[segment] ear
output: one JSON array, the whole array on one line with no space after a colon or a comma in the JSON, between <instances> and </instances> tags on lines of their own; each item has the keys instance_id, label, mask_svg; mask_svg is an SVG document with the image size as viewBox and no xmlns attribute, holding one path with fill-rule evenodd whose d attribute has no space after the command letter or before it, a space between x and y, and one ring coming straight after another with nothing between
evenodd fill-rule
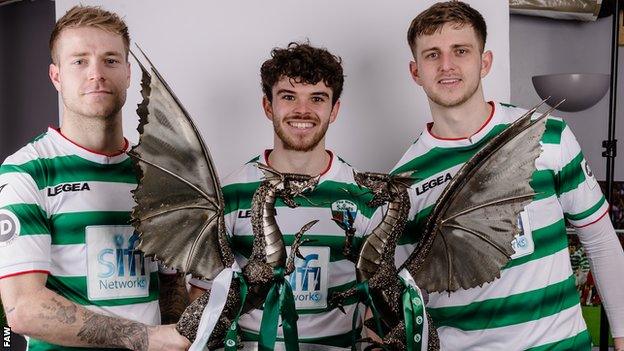
<instances>
[{"instance_id":1,"label":"ear","mask_svg":"<svg viewBox=\"0 0 624 351\"><path fill-rule=\"evenodd\" d=\"M59 78L60 72L60 68L52 62L49 66L49 77L54 86L59 93L61 92L61 88L60 77Z\"/></svg>"},{"instance_id":2,"label":"ear","mask_svg":"<svg viewBox=\"0 0 624 351\"><path fill-rule=\"evenodd\" d=\"M416 61L410 61L409 66L410 73L412 78L417 84L422 86L421 81L419 76L418 65Z\"/></svg>"},{"instance_id":3,"label":"ear","mask_svg":"<svg viewBox=\"0 0 624 351\"><path fill-rule=\"evenodd\" d=\"M266 95L264 95L262 101L262 106L264 111L267 118L272 121L273 119L273 111L272 104L269 100Z\"/></svg>"},{"instance_id":4,"label":"ear","mask_svg":"<svg viewBox=\"0 0 624 351\"><path fill-rule=\"evenodd\" d=\"M481 78L483 78L488 74L491 69L493 61L493 55L491 51L487 49L482 55L481 71L480 74Z\"/></svg>"},{"instance_id":5,"label":"ear","mask_svg":"<svg viewBox=\"0 0 624 351\"><path fill-rule=\"evenodd\" d=\"M333 106L330 115L329 123L333 123L337 118L338 113L340 106L340 100L337 100L335 104Z\"/></svg>"}]
</instances>

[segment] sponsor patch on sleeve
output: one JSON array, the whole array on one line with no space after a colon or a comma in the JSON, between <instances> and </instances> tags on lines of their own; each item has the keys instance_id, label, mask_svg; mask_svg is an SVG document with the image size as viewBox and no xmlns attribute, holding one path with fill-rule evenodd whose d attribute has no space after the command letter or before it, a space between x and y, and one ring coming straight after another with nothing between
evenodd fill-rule
<instances>
[{"instance_id":1,"label":"sponsor patch on sleeve","mask_svg":"<svg viewBox=\"0 0 624 351\"><path fill-rule=\"evenodd\" d=\"M588 185L590 189L594 189L597 185L597 181L592 171L589 166L589 165L585 159L582 160L581 165L582 170L585 175L585 180Z\"/></svg>"},{"instance_id":2,"label":"sponsor patch on sleeve","mask_svg":"<svg viewBox=\"0 0 624 351\"><path fill-rule=\"evenodd\" d=\"M4 209L0 209L0 247L4 247L8 245L19 236L21 228L20 222L16 215L12 212L8 210Z\"/></svg>"}]
</instances>

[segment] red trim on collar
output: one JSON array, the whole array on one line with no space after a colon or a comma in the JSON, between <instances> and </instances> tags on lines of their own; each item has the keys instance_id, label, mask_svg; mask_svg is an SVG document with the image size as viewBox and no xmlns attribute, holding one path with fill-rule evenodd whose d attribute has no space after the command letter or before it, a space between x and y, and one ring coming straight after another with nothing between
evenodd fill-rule
<instances>
[{"instance_id":1,"label":"red trim on collar","mask_svg":"<svg viewBox=\"0 0 624 351\"><path fill-rule=\"evenodd\" d=\"M108 154L102 153L85 147L80 145L66 137L61 131L60 128L56 128L51 126L49 127L59 133L59 135L74 145L86 151L100 156L113 157L118 156L126 152L126 148L127 149L129 144L128 140L124 137L124 144L123 149L114 153Z\"/></svg>"},{"instance_id":2,"label":"red trim on collar","mask_svg":"<svg viewBox=\"0 0 624 351\"><path fill-rule=\"evenodd\" d=\"M437 136L433 134L431 130L433 125L433 122L429 122L426 126L429 133L433 138L440 140L453 141L469 139L469 137L450 138L446 138ZM489 116L484 123L474 134L470 136L471 137L477 134L482 130L484 129L486 125L488 125L492 118L494 114L495 110L495 104L491 101L488 102L492 108L492 110Z\"/></svg>"},{"instance_id":3,"label":"red trim on collar","mask_svg":"<svg viewBox=\"0 0 624 351\"><path fill-rule=\"evenodd\" d=\"M318 175L322 176L326 174L331 168L333 161L334 156L333 152L329 150L324 150L329 154L330 158L330 159L327 166L325 170L324 170ZM269 157L270 153L274 150L270 149L265 149L264 154L265 164L270 167L272 166L269 163Z\"/></svg>"}]
</instances>

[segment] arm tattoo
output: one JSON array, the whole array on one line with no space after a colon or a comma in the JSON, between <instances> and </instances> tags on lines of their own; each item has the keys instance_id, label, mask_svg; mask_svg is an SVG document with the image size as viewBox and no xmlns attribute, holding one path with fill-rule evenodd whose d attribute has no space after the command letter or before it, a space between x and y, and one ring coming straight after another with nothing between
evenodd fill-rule
<instances>
[{"instance_id":1,"label":"arm tattoo","mask_svg":"<svg viewBox=\"0 0 624 351\"><path fill-rule=\"evenodd\" d=\"M76 322L78 307L72 303L66 304L56 298L52 298L48 301L44 301L41 305L44 312L39 313L38 316L40 319L53 321L62 323L70 325Z\"/></svg>"},{"instance_id":2,"label":"arm tattoo","mask_svg":"<svg viewBox=\"0 0 624 351\"><path fill-rule=\"evenodd\" d=\"M176 323L185 309L190 304L189 296L186 287L185 276L181 274L170 275L160 274L160 293L159 304L161 311L161 324L169 324Z\"/></svg>"},{"instance_id":3,"label":"arm tattoo","mask_svg":"<svg viewBox=\"0 0 624 351\"><path fill-rule=\"evenodd\" d=\"M90 344L107 347L125 347L134 350L144 351L148 349L149 344L147 326L141 323L125 320L121 320L106 316L96 314L88 310L83 312L84 323L77 335L81 340Z\"/></svg>"}]
</instances>

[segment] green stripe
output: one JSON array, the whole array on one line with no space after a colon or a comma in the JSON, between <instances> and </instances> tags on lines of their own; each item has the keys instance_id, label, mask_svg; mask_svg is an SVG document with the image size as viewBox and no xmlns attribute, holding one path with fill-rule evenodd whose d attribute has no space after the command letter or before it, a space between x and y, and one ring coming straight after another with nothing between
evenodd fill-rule
<instances>
[{"instance_id":1,"label":"green stripe","mask_svg":"<svg viewBox=\"0 0 624 351\"><path fill-rule=\"evenodd\" d=\"M542 138L542 142L545 144L560 144L562 131L563 131L565 127L565 123L561 120L551 119L553 118L548 118L546 124L546 129Z\"/></svg>"},{"instance_id":2,"label":"green stripe","mask_svg":"<svg viewBox=\"0 0 624 351\"><path fill-rule=\"evenodd\" d=\"M150 272L149 294L147 297L127 298L92 301L88 300L87 277L71 277L49 276L45 286L71 301L80 305L107 306L116 306L129 305L154 301L158 299L159 289L158 272Z\"/></svg>"},{"instance_id":3,"label":"green stripe","mask_svg":"<svg viewBox=\"0 0 624 351\"><path fill-rule=\"evenodd\" d=\"M573 351L575 350L582 351L591 350L591 340L589 332L585 330L574 336L558 341L527 349L526 351Z\"/></svg>"},{"instance_id":4,"label":"green stripe","mask_svg":"<svg viewBox=\"0 0 624 351\"><path fill-rule=\"evenodd\" d=\"M343 254L343 250L345 242L345 235L326 235L306 234L303 238L313 240L308 242L303 242L302 246L315 246L330 247L330 262L333 262L346 259L346 258ZM250 234L246 235L235 235L231 237L231 241L233 250L246 258L251 257L254 236ZM284 241L286 246L290 246L294 241L295 236L291 234L283 234ZM353 247L359 248L363 239L359 237L355 237L353 243Z\"/></svg>"},{"instance_id":5,"label":"green stripe","mask_svg":"<svg viewBox=\"0 0 624 351\"><path fill-rule=\"evenodd\" d=\"M347 348L351 347L352 335L354 332L356 335L356 340L361 338L362 329L358 327L355 331L343 334L334 335L330 336L313 338L299 338L299 343L315 344L326 345L336 347ZM241 330L241 336L243 341L249 341L258 342L258 335L259 334L244 330ZM278 337L277 340L283 342L285 339ZM344 318L350 318L349 316Z\"/></svg>"},{"instance_id":6,"label":"green stripe","mask_svg":"<svg viewBox=\"0 0 624 351\"><path fill-rule=\"evenodd\" d=\"M575 279L573 275L564 281L539 289L502 298L497 298L474 303L464 306L460 306L436 308L429 308L428 310L437 327L446 326L468 331L488 329L513 325L536 320L555 314L561 311L579 304L579 297L575 287Z\"/></svg>"},{"instance_id":7,"label":"green stripe","mask_svg":"<svg viewBox=\"0 0 624 351\"><path fill-rule=\"evenodd\" d=\"M533 172L531 182L530 180L530 185L537 194L534 196L533 201L544 199L554 195L556 191L555 187L556 179L555 173L551 170L537 170Z\"/></svg>"},{"instance_id":8,"label":"green stripe","mask_svg":"<svg viewBox=\"0 0 624 351\"><path fill-rule=\"evenodd\" d=\"M73 347L56 345L52 344L36 339L30 338L28 348L29 351L93 351L98 349L93 348ZM123 350L128 350L126 349L108 349L107 347L106 351Z\"/></svg>"},{"instance_id":9,"label":"green stripe","mask_svg":"<svg viewBox=\"0 0 624 351\"><path fill-rule=\"evenodd\" d=\"M570 162L563 167L559 173L558 178L559 178L558 187L559 188L557 193L560 195L576 189L581 183L585 181L585 174L582 169L581 164L583 160L583 155L580 151L579 154L573 158Z\"/></svg>"},{"instance_id":10,"label":"green stripe","mask_svg":"<svg viewBox=\"0 0 624 351\"><path fill-rule=\"evenodd\" d=\"M538 229L532 230L532 233L534 245L534 252L529 255L517 258L510 261L504 268L507 269L554 254L568 247L568 240L566 232L564 219L560 219L560 220L548 226Z\"/></svg>"},{"instance_id":11,"label":"green stripe","mask_svg":"<svg viewBox=\"0 0 624 351\"><path fill-rule=\"evenodd\" d=\"M137 182L131 160L129 158L118 164L101 164L84 159L74 155L69 156L61 156L53 158L42 158L34 160L18 165L4 165L0 166L0 174L16 172L29 174L34 180L39 190L49 186L53 186L64 183L77 182L99 181L106 182L136 184Z\"/></svg>"},{"instance_id":12,"label":"green stripe","mask_svg":"<svg viewBox=\"0 0 624 351\"><path fill-rule=\"evenodd\" d=\"M565 214L568 220L576 221L584 219L594 214L597 210L601 208L606 201L605 197L601 195L601 199L594 205L587 210L584 211L576 214L571 214L567 213Z\"/></svg>"},{"instance_id":13,"label":"green stripe","mask_svg":"<svg viewBox=\"0 0 624 351\"><path fill-rule=\"evenodd\" d=\"M56 245L81 244L85 243L85 226L110 225L130 225L130 214L128 211L108 212L95 212L78 212L53 215L50 220L53 224L54 231L52 234L52 244Z\"/></svg>"},{"instance_id":14,"label":"green stripe","mask_svg":"<svg viewBox=\"0 0 624 351\"><path fill-rule=\"evenodd\" d=\"M486 136L476 143L468 146L451 148L443 148L437 147L433 148L425 154L415 158L391 172L393 174L411 171L416 171L415 175L420 179L424 179L447 170L455 166L466 162L490 139L506 128L506 125L501 124L495 126Z\"/></svg>"},{"instance_id":15,"label":"green stripe","mask_svg":"<svg viewBox=\"0 0 624 351\"><path fill-rule=\"evenodd\" d=\"M20 235L29 235L50 234L49 225L48 221L47 221L45 212L38 205L32 204L16 204L2 207L16 215L20 223Z\"/></svg>"},{"instance_id":16,"label":"green stripe","mask_svg":"<svg viewBox=\"0 0 624 351\"><path fill-rule=\"evenodd\" d=\"M353 184L331 181L324 181L315 188L314 191L305 194L305 197L296 197L295 200L302 208L331 208L332 203L339 200L347 199L356 203L359 212L369 219L375 210L366 205L366 202L372 199L372 195L367 189L360 189L357 185ZM249 183L237 183L226 186L222 188L225 202L225 215L240 209L250 209L253 196L261 182L251 182ZM286 206L282 200L278 198L275 205L276 208L282 207Z\"/></svg>"}]
</instances>

